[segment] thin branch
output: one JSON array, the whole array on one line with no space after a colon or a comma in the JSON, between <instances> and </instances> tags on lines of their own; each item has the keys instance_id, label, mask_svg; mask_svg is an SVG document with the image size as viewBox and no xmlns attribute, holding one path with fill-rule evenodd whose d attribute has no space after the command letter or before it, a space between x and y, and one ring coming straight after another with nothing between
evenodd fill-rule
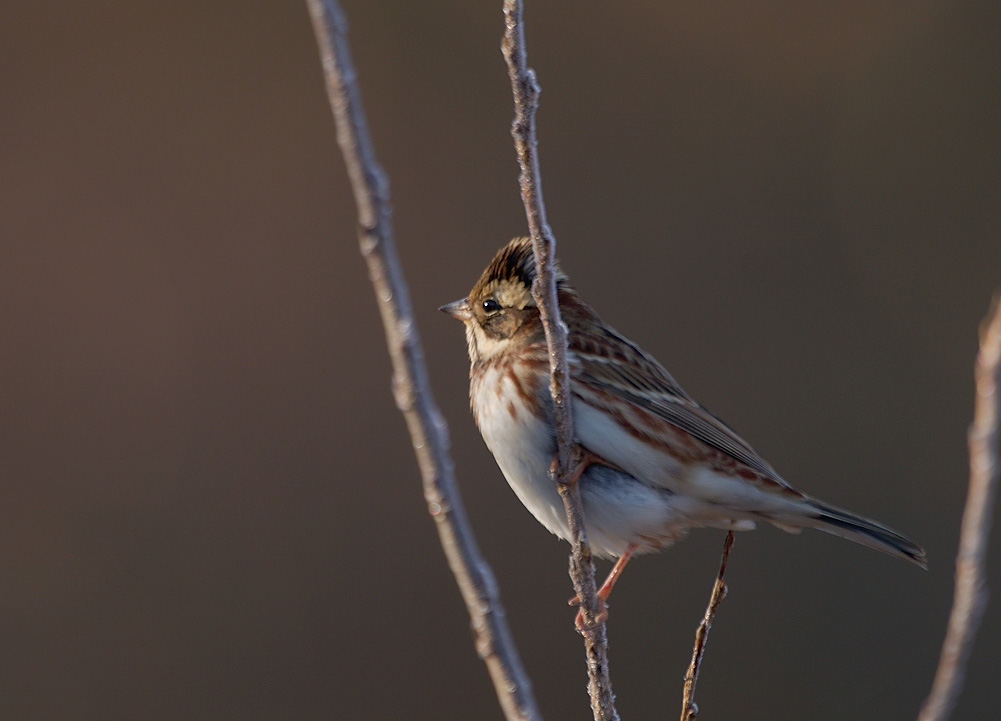
<instances>
[{"instance_id":1,"label":"thin branch","mask_svg":"<svg viewBox=\"0 0 1001 721\"><path fill-rule=\"evenodd\" d=\"M589 676L589 691L594 719L602 721L617 721L608 662L605 622L597 620L598 608L593 561L584 526L583 509L577 484L565 482L579 460L570 405L570 381L567 354L567 329L560 316L554 269L556 241L548 224L542 194L535 120L540 90L534 71L528 67L523 15L523 3L519 0L504 0L505 28L502 51L509 70L515 107L515 116L512 131L520 169L519 182L536 260L537 280L532 290L543 322L550 355L551 390L555 416L558 464L556 478L568 518L572 550L570 573L582 610L586 654Z\"/></svg>"},{"instance_id":2,"label":"thin branch","mask_svg":"<svg viewBox=\"0 0 1001 721\"><path fill-rule=\"evenodd\" d=\"M719 570L704 617L697 628L693 649L692 658L684 679L682 712L680 717L681 721L693 721L699 711L694 699L695 689L708 637L717 609L729 590L723 581L729 555L733 545L734 537L733 531L729 531L725 539Z\"/></svg>"},{"instance_id":3,"label":"thin branch","mask_svg":"<svg viewBox=\"0 0 1001 721\"><path fill-rule=\"evenodd\" d=\"M998 463L999 421L1001 414L1001 294L995 298L993 311L982 327L979 352L975 369L976 393L974 419L968 433L970 456L970 477L968 495L963 517L956 566L954 601L936 675L930 693L919 714L918 721L945 721L951 714L962 688L965 670L974 639L987 602L986 573L986 556L993 504L999 475Z\"/></svg>"},{"instance_id":4,"label":"thin branch","mask_svg":"<svg viewBox=\"0 0 1001 721\"><path fill-rule=\"evenodd\" d=\"M394 372L393 385L397 405L405 417L423 479L425 497L446 556L457 581L469 613L477 651L486 664L507 720L532 721L541 719L530 684L511 637L493 573L479 551L459 495L449 452L448 429L433 399L407 289L397 257L393 238L388 182L375 157L362 106L356 75L350 57L344 16L336 0L307 0L322 60L327 89L337 128L337 134L355 195L359 219L359 240L381 313Z\"/></svg>"}]
</instances>

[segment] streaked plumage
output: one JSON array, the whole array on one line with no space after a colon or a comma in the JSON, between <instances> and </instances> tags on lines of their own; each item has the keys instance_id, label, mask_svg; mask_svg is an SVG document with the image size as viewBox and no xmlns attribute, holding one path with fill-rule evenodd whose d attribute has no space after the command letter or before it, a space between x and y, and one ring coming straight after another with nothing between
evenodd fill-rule
<instances>
[{"instance_id":1,"label":"streaked plumage","mask_svg":"<svg viewBox=\"0 0 1001 721\"><path fill-rule=\"evenodd\" d=\"M609 558L657 550L670 544L692 526L744 530L763 520L788 531L817 528L925 566L924 551L904 537L879 524L814 500L792 488L741 436L690 397L657 361L601 321L559 274L558 283L559 307L569 331L569 359L575 432L581 447L604 461L589 466L579 480L588 535L596 555ZM530 291L536 273L529 239L519 237L500 250L466 298L441 308L464 322L471 365L470 403L482 436L516 495L545 527L565 540L569 535L562 502L547 472L555 452L546 343L539 315Z\"/></svg>"}]
</instances>

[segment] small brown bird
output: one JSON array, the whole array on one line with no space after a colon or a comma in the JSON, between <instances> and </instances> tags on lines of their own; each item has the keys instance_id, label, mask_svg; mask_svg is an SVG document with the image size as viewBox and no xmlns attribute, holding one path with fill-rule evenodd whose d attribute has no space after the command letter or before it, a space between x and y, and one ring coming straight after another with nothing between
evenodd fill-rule
<instances>
[{"instance_id":1,"label":"small brown bird","mask_svg":"<svg viewBox=\"0 0 1001 721\"><path fill-rule=\"evenodd\" d=\"M558 296L562 317L568 328L572 407L576 437L587 465L578 479L587 533L595 556L619 559L598 594L602 604L631 555L657 551L671 544L693 526L750 531L761 520L791 532L814 527L926 567L924 550L888 527L815 500L793 489L741 436L690 397L657 361L603 322L558 273ZM529 238L515 238L498 252L467 297L440 308L464 323L470 361L470 395L472 411L481 434L513 490L526 507L547 529L565 540L570 536L563 504L549 471L556 450L547 347L540 315L530 291L537 272Z\"/></svg>"}]
</instances>

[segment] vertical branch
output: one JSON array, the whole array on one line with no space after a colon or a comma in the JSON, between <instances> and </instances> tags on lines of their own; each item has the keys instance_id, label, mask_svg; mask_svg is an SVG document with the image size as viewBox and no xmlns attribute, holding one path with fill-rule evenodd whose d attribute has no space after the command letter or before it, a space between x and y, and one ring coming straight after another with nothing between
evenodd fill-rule
<instances>
[{"instance_id":1,"label":"vertical branch","mask_svg":"<svg viewBox=\"0 0 1001 721\"><path fill-rule=\"evenodd\" d=\"M698 711L694 697L696 685L703 656L712 624L718 607L727 594L727 588L724 581L724 576L729 555L733 545L734 539L733 531L729 531L725 539L719 570L704 617L697 628L693 650L692 658L684 679L682 712L680 717L681 721L693 721Z\"/></svg>"},{"instance_id":2,"label":"vertical branch","mask_svg":"<svg viewBox=\"0 0 1001 721\"><path fill-rule=\"evenodd\" d=\"M567 328L561 319L554 272L555 240L548 224L542 194L535 120L540 90L534 71L528 68L523 16L523 3L519 0L504 0L505 28L502 49L511 79L515 110L512 132L520 169L519 183L533 245L537 271L537 279L532 290L540 311L550 354L551 393L554 407L558 454L557 482L568 518L572 550L570 572L582 611L591 703L595 721L618 721L608 664L606 623L597 621L598 607L593 561L584 526L583 509L577 484L565 482L578 461L570 402L570 380L567 353Z\"/></svg>"},{"instance_id":3,"label":"vertical branch","mask_svg":"<svg viewBox=\"0 0 1001 721\"><path fill-rule=\"evenodd\" d=\"M528 680L510 634L494 576L478 548L459 495L450 456L447 427L433 399L406 286L396 253L391 222L388 181L375 158L346 37L346 23L336 0L307 0L320 52L327 89L337 128L337 134L357 202L361 251L367 263L382 318L394 372L393 384L396 403L405 417L423 479L425 497L445 553L468 610L478 652L489 670L500 704L508 721L535 721L541 718Z\"/></svg>"},{"instance_id":4,"label":"vertical branch","mask_svg":"<svg viewBox=\"0 0 1001 721\"><path fill-rule=\"evenodd\" d=\"M956 565L954 600L937 670L930 693L919 714L918 721L945 721L951 714L962 688L965 669L975 635L987 603L986 574L986 555L993 503L999 476L998 461L999 428L998 424L1001 413L1001 294L995 298L993 312L985 321L981 331L980 348L975 369L976 393L974 419L968 433L970 456L970 475L968 495L962 522Z\"/></svg>"}]
</instances>

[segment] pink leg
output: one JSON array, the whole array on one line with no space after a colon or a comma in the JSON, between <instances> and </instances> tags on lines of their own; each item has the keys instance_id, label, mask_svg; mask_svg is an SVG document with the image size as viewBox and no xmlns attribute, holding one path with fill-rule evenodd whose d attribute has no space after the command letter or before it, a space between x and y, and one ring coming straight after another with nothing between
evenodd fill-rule
<instances>
[{"instance_id":1,"label":"pink leg","mask_svg":"<svg viewBox=\"0 0 1001 721\"><path fill-rule=\"evenodd\" d=\"M597 593L598 603L598 611L597 622L603 622L608 619L607 600L618 579L637 548L637 544L633 543L629 545L625 551L619 558ZM582 612L578 611L575 622L578 628L583 630L584 626ZM576 596L569 601L569 605L579 605L580 599Z\"/></svg>"},{"instance_id":2,"label":"pink leg","mask_svg":"<svg viewBox=\"0 0 1001 721\"><path fill-rule=\"evenodd\" d=\"M598 592L598 597L606 602L610 594L627 563L628 563L637 548L637 544L634 543L629 545L624 553L619 558Z\"/></svg>"}]
</instances>

